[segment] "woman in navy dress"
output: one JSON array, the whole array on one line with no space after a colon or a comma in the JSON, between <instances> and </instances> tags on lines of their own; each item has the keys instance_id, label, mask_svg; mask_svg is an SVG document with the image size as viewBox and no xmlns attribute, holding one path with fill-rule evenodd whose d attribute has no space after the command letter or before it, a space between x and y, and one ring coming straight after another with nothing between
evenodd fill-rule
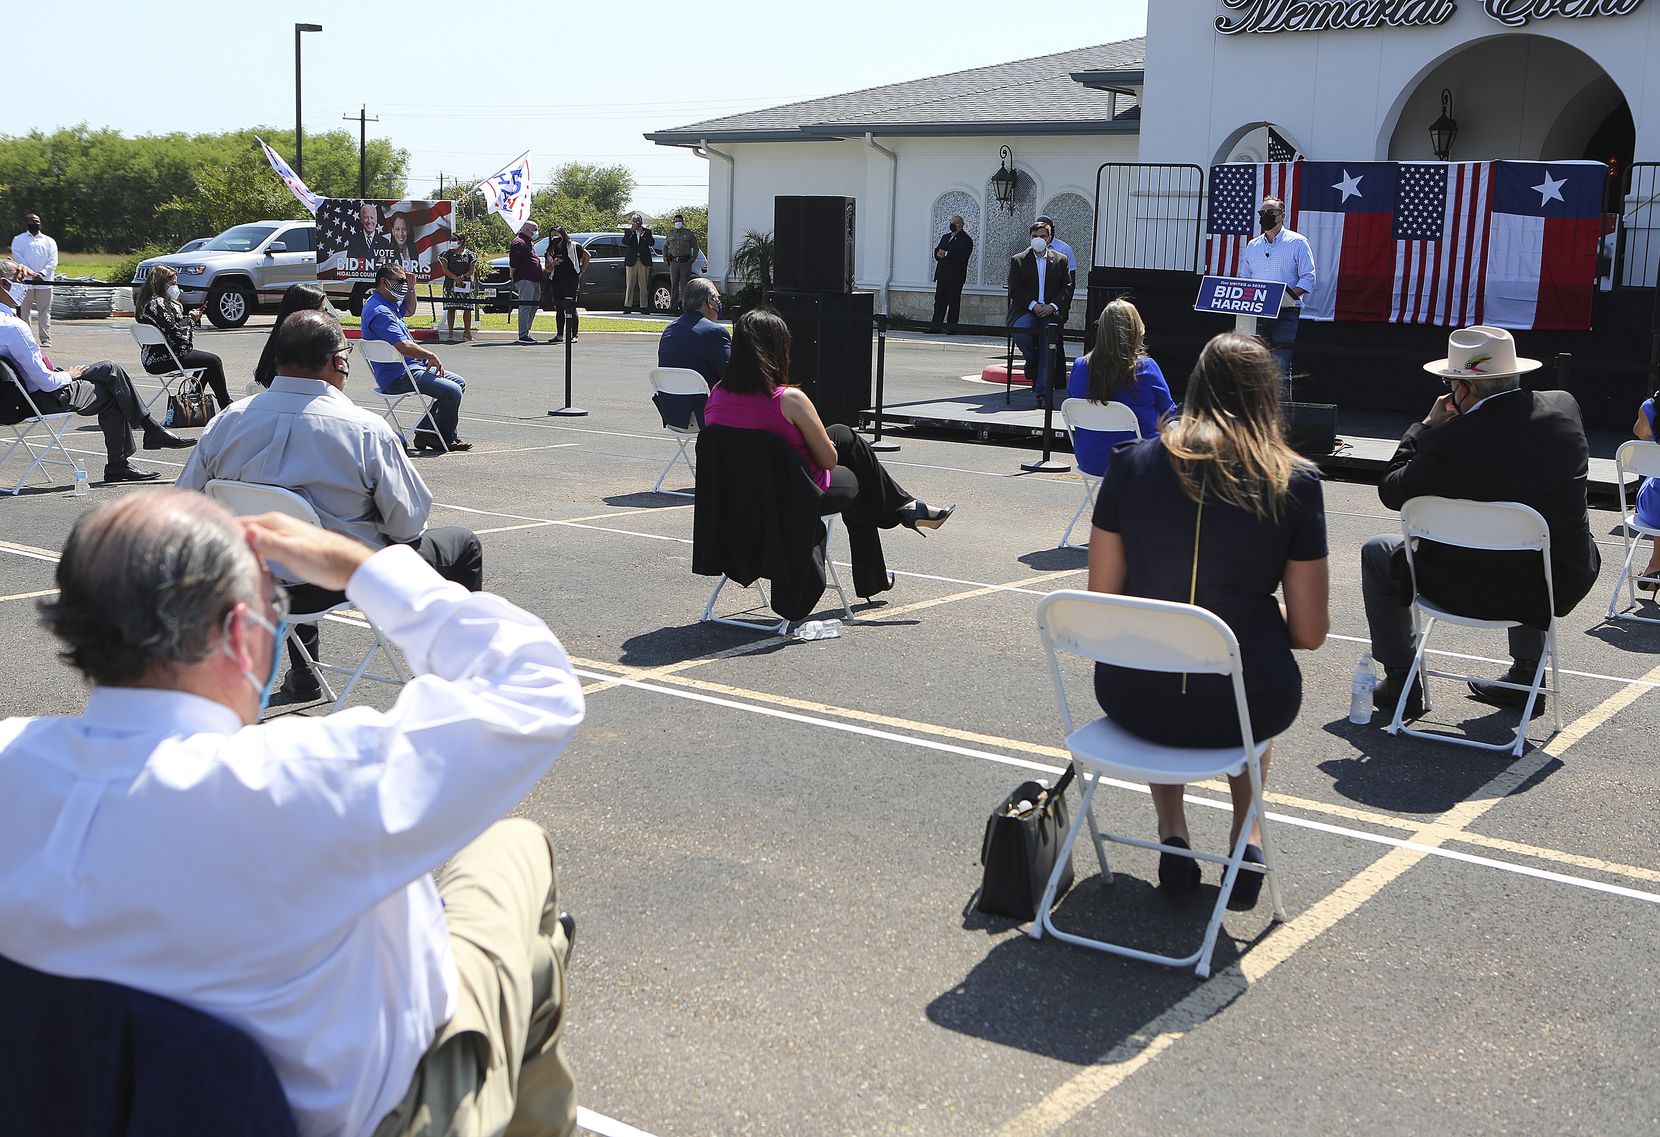
<instances>
[{"instance_id":1,"label":"woman in navy dress","mask_svg":"<svg viewBox=\"0 0 1660 1137\"><path fill-rule=\"evenodd\" d=\"M1144 324L1135 306L1121 298L1106 304L1098 318L1093 349L1074 362L1067 385L1067 396L1097 403L1119 402L1134 410L1142 439L1158 435L1163 420L1173 407L1171 395L1160 367L1146 353ZM1074 453L1080 470L1094 477L1103 476L1111 449L1132 437L1128 432L1074 430Z\"/></svg>"},{"instance_id":2,"label":"woman in navy dress","mask_svg":"<svg viewBox=\"0 0 1660 1137\"><path fill-rule=\"evenodd\" d=\"M1660 528L1660 478L1646 478L1638 490L1635 506L1636 519L1647 527ZM1633 428L1635 437L1641 440L1654 441L1660 436L1656 430L1656 405L1660 395L1658 391L1642 404ZM1653 547L1649 562L1642 575L1646 577L1660 574L1660 537L1652 542ZM1660 588L1660 582L1639 580L1636 586L1639 590L1652 593Z\"/></svg>"},{"instance_id":3,"label":"woman in navy dress","mask_svg":"<svg viewBox=\"0 0 1660 1137\"><path fill-rule=\"evenodd\" d=\"M1252 732L1260 743L1289 728L1301 705L1301 675L1291 651L1318 649L1329 630L1326 525L1317 470L1284 441L1280 375L1267 349L1255 339L1228 332L1209 341L1193 371L1180 415L1165 424L1160 437L1121 445L1113 451L1095 511L1089 562L1089 586L1094 591L1197 604L1224 619L1239 641ZM1153 673L1096 665L1097 700L1115 724L1151 742L1180 747L1226 747L1242 743L1228 676ZM1190 849L1181 785L1151 786L1161 844ZM1170 892L1189 892L1200 884L1199 862L1167 853L1160 860L1160 883ZM1229 906L1248 909L1256 902L1261 873L1239 876ZM1230 779L1235 814L1230 846L1251 800L1247 776ZM1253 830L1245 859L1261 863L1260 836ZM1271 750L1261 758L1265 777Z\"/></svg>"}]
</instances>

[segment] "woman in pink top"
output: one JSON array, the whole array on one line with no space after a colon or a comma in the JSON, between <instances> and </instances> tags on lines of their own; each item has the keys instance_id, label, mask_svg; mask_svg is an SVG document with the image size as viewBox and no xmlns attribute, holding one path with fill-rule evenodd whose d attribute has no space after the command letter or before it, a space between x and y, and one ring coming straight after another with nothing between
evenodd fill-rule
<instances>
[{"instance_id":1,"label":"woman in pink top","mask_svg":"<svg viewBox=\"0 0 1660 1137\"><path fill-rule=\"evenodd\" d=\"M910 495L891 478L865 440L841 423L826 428L808 396L788 383L791 335L783 319L770 309L747 311L734 322L731 356L724 376L711 392L704 413L705 424L766 431L784 438L803 458L824 494L821 512L841 514L848 534L856 594L866 599L892 587L895 579L885 566L878 530L903 525L917 531L939 528L954 513L955 505L935 510Z\"/></svg>"}]
</instances>

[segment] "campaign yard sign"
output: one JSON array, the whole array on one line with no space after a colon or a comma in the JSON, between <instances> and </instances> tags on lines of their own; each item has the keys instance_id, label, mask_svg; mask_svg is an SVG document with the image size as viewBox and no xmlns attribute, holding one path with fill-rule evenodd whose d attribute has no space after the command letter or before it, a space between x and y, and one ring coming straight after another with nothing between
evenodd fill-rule
<instances>
[{"instance_id":1,"label":"campaign yard sign","mask_svg":"<svg viewBox=\"0 0 1660 1137\"><path fill-rule=\"evenodd\" d=\"M1195 311L1233 316L1272 317L1278 316L1286 287L1283 283L1208 275L1202 278L1199 292L1194 307Z\"/></svg>"},{"instance_id":2,"label":"campaign yard sign","mask_svg":"<svg viewBox=\"0 0 1660 1137\"><path fill-rule=\"evenodd\" d=\"M317 211L317 276L319 280L373 281L381 265L394 261L420 281L429 281L435 274L435 262L449 248L453 238L453 202L443 201L348 199L323 199Z\"/></svg>"}]
</instances>

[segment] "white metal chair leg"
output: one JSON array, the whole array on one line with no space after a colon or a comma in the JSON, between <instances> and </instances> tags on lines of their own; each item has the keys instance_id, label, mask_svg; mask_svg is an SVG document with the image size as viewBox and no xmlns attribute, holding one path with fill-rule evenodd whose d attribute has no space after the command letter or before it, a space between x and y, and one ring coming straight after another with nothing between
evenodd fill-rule
<instances>
[{"instance_id":1,"label":"white metal chair leg","mask_svg":"<svg viewBox=\"0 0 1660 1137\"><path fill-rule=\"evenodd\" d=\"M66 414L55 414L27 420L11 427L15 438L0 457L1 465L20 447L32 461L10 490L15 497L38 468L49 485L55 482L48 467L61 464L73 472L74 464L61 437L70 416ZM31 436L37 427L45 431L51 442L37 449ZM52 457L55 450L64 457Z\"/></svg>"},{"instance_id":2,"label":"white metal chair leg","mask_svg":"<svg viewBox=\"0 0 1660 1137\"><path fill-rule=\"evenodd\" d=\"M1055 865L1047 882L1028 933L1032 939L1041 939L1046 931L1059 935L1050 922L1049 915L1064 868L1070 862L1074 845L1085 817L1090 817L1093 828L1092 802L1098 783L1093 777L1085 785L1081 798L1078 814L1074 817L1056 857Z\"/></svg>"},{"instance_id":3,"label":"white metal chair leg","mask_svg":"<svg viewBox=\"0 0 1660 1137\"><path fill-rule=\"evenodd\" d=\"M1080 473L1080 477L1084 479L1084 494L1083 499L1064 532L1059 548L1083 548L1088 546L1075 546L1070 543L1070 536L1077 523L1094 503L1096 488L1100 483L1088 480L1088 476Z\"/></svg>"},{"instance_id":4,"label":"white metal chair leg","mask_svg":"<svg viewBox=\"0 0 1660 1137\"><path fill-rule=\"evenodd\" d=\"M663 470L650 492L669 494L675 496L692 497L696 495L684 491L662 490L663 484L669 474L679 462L684 461L695 480L696 473L694 460L687 448L695 439L676 436L678 451L670 460Z\"/></svg>"}]
</instances>

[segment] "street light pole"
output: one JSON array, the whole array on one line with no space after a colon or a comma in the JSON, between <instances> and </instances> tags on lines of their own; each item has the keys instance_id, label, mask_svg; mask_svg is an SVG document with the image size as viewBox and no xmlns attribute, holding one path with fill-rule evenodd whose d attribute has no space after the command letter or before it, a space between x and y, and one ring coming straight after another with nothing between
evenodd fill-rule
<instances>
[{"instance_id":1,"label":"street light pole","mask_svg":"<svg viewBox=\"0 0 1660 1137\"><path fill-rule=\"evenodd\" d=\"M303 178L303 153L301 58L301 34L307 32L319 32L323 30L322 25L303 23L296 23L294 27L295 53L295 94L296 108L295 153L294 169L297 176Z\"/></svg>"}]
</instances>

